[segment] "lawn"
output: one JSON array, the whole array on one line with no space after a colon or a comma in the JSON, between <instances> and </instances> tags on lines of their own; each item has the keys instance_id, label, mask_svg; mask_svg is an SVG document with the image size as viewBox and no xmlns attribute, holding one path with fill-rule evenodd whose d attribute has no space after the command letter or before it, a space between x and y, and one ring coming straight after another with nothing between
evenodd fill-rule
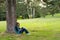
<instances>
[{"instance_id":1,"label":"lawn","mask_svg":"<svg viewBox=\"0 0 60 40\"><path fill-rule=\"evenodd\" d=\"M22 35L15 34L11 34L3 33L6 29L6 21L0 21L0 40L60 40L60 18L37 18L35 19L28 19L18 20L18 21L21 25L21 27L24 27L29 30L30 34L31 35L21 34Z\"/></svg>"}]
</instances>

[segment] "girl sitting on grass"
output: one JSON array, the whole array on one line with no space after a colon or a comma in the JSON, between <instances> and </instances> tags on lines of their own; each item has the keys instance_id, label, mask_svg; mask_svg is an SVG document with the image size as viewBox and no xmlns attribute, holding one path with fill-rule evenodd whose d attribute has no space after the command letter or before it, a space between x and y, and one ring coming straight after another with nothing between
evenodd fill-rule
<instances>
[{"instance_id":1,"label":"girl sitting on grass","mask_svg":"<svg viewBox=\"0 0 60 40\"><path fill-rule=\"evenodd\" d=\"M22 27L23 28L18 27L21 25L17 22L16 23L15 29L16 33L21 34L24 32L27 34L29 34L28 30L27 29Z\"/></svg>"}]
</instances>

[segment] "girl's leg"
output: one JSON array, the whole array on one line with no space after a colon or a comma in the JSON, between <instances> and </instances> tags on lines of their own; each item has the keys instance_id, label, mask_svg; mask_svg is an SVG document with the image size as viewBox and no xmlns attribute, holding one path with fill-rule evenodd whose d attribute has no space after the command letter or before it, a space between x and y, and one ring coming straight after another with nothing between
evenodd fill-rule
<instances>
[{"instance_id":1,"label":"girl's leg","mask_svg":"<svg viewBox=\"0 0 60 40\"><path fill-rule=\"evenodd\" d=\"M26 32L24 33L29 33L27 29L23 28L21 28L21 33Z\"/></svg>"}]
</instances>

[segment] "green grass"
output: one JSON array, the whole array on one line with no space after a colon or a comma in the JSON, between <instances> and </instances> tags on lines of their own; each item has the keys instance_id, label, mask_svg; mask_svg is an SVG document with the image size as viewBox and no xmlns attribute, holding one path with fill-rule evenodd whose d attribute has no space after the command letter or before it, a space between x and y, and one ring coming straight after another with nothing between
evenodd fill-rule
<instances>
[{"instance_id":1,"label":"green grass","mask_svg":"<svg viewBox=\"0 0 60 40\"><path fill-rule=\"evenodd\" d=\"M60 13L57 13L52 17L52 15L47 15L46 18L56 18L60 18Z\"/></svg>"},{"instance_id":2,"label":"green grass","mask_svg":"<svg viewBox=\"0 0 60 40\"><path fill-rule=\"evenodd\" d=\"M30 19L18 20L18 21L21 25L21 27L26 27L26 29L28 29L31 34L29 35L24 34L20 35L10 34L0 33L0 40L60 40L60 18L38 18L34 19ZM0 21L0 32L4 32L6 29L6 22L4 21Z\"/></svg>"}]
</instances>

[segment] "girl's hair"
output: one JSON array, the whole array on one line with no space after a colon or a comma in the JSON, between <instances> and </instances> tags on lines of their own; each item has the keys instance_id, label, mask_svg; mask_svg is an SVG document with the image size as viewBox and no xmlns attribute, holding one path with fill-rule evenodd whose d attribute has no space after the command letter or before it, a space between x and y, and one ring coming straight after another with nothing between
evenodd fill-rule
<instances>
[{"instance_id":1,"label":"girl's hair","mask_svg":"<svg viewBox=\"0 0 60 40\"><path fill-rule=\"evenodd\" d=\"M16 22L16 26L17 25L20 23Z\"/></svg>"}]
</instances>

